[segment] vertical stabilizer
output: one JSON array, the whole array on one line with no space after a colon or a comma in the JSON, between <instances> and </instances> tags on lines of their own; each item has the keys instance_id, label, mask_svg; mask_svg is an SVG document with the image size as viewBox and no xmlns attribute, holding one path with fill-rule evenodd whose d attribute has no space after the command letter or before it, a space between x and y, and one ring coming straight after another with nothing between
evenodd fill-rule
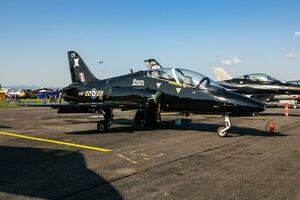
<instances>
[{"instance_id":1,"label":"vertical stabilizer","mask_svg":"<svg viewBox=\"0 0 300 200\"><path fill-rule=\"evenodd\" d=\"M77 82L81 83L85 83L92 82L98 80L91 72L82 59L77 52L73 51L69 51L68 53L68 57L69 63L70 71L72 82L73 83Z\"/></svg>"},{"instance_id":2,"label":"vertical stabilizer","mask_svg":"<svg viewBox=\"0 0 300 200\"><path fill-rule=\"evenodd\" d=\"M220 81L229 80L233 78L222 68L214 68L213 71L217 80Z\"/></svg>"}]
</instances>

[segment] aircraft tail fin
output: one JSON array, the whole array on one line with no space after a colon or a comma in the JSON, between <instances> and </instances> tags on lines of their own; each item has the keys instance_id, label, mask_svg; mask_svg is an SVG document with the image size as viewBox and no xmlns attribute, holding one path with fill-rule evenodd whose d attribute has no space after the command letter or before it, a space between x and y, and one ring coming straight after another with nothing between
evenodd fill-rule
<instances>
[{"instance_id":1,"label":"aircraft tail fin","mask_svg":"<svg viewBox=\"0 0 300 200\"><path fill-rule=\"evenodd\" d=\"M69 63L70 71L72 82L73 83L85 83L92 82L98 80L92 73L81 58L77 52L73 51L69 51L68 53L68 57Z\"/></svg>"},{"instance_id":2,"label":"aircraft tail fin","mask_svg":"<svg viewBox=\"0 0 300 200\"><path fill-rule=\"evenodd\" d=\"M222 81L232 79L232 77L222 68L214 68L213 70L217 80L220 81Z\"/></svg>"}]
</instances>

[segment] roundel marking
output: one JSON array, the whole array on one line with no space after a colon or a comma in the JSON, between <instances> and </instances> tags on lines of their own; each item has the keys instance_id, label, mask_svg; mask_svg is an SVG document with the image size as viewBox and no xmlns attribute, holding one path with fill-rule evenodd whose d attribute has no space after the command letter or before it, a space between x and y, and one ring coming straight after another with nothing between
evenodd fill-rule
<instances>
[{"instance_id":1,"label":"roundel marking","mask_svg":"<svg viewBox=\"0 0 300 200\"><path fill-rule=\"evenodd\" d=\"M91 88L91 97L92 99L96 99L97 97L97 91L94 87L92 90Z\"/></svg>"}]
</instances>

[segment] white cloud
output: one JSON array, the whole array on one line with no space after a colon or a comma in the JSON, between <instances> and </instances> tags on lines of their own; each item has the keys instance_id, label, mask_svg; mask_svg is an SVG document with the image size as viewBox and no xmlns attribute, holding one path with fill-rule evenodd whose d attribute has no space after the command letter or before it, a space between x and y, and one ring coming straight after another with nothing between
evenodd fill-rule
<instances>
[{"instance_id":1,"label":"white cloud","mask_svg":"<svg viewBox=\"0 0 300 200\"><path fill-rule=\"evenodd\" d=\"M241 63L243 61L239 58L237 57L235 57L231 59L220 60L222 61L220 62L226 65L232 65Z\"/></svg>"},{"instance_id":2,"label":"white cloud","mask_svg":"<svg viewBox=\"0 0 300 200\"><path fill-rule=\"evenodd\" d=\"M289 52L291 53L286 54L286 57L291 58L295 58L300 57L300 53L295 53Z\"/></svg>"},{"instance_id":3,"label":"white cloud","mask_svg":"<svg viewBox=\"0 0 300 200\"><path fill-rule=\"evenodd\" d=\"M223 60L220 62L226 65L228 65L232 64L232 61L231 60Z\"/></svg>"},{"instance_id":4,"label":"white cloud","mask_svg":"<svg viewBox=\"0 0 300 200\"><path fill-rule=\"evenodd\" d=\"M300 37L300 32L296 32L294 33L296 37Z\"/></svg>"}]
</instances>

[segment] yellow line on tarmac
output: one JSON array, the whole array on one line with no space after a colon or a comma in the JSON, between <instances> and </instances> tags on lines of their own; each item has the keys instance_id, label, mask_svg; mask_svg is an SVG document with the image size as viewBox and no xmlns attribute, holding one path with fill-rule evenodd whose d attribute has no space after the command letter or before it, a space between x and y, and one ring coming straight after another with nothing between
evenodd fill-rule
<instances>
[{"instance_id":1,"label":"yellow line on tarmac","mask_svg":"<svg viewBox=\"0 0 300 200\"><path fill-rule=\"evenodd\" d=\"M35 137L27 136L24 135L11 133L3 132L0 131L0 134L3 135L14 137L26 139L38 141L51 143L63 145L68 146L76 147L80 148L93 150L98 151L105 152L109 152L112 151L108 149L95 147L83 145L72 143L60 141L48 139L39 138Z\"/></svg>"}]
</instances>

